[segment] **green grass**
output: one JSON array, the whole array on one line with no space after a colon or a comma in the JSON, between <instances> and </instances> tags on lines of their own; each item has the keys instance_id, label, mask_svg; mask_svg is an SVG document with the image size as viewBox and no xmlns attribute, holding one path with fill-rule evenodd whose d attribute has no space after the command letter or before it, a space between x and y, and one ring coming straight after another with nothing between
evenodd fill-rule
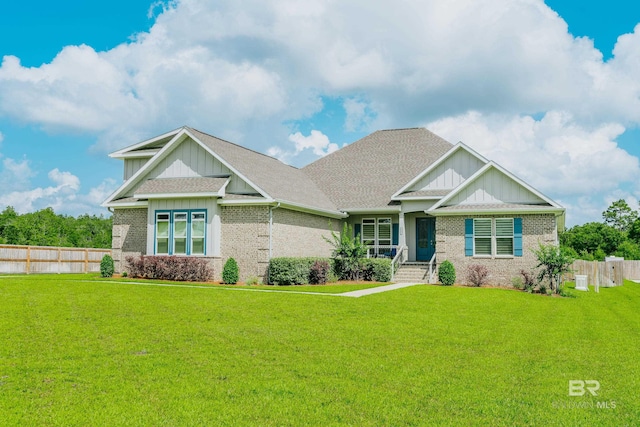
<instances>
[{"instance_id":1,"label":"green grass","mask_svg":"<svg viewBox=\"0 0 640 427\"><path fill-rule=\"evenodd\" d=\"M499 289L419 286L358 298L262 292L229 292L222 289L147 286L99 281L93 276L20 276L0 279L0 424L5 425L372 425L637 425L640 421L640 364L637 357L640 346L640 285L626 281L625 286L587 293L573 292L576 298L554 298ZM598 396L568 397L568 380L599 380ZM610 409L598 408L597 402L608 402Z\"/></svg>"}]
</instances>

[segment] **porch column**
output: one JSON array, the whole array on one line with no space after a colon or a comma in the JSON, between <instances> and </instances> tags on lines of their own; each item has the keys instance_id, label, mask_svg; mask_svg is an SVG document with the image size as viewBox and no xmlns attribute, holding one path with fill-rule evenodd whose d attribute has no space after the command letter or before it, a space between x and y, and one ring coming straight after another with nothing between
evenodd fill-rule
<instances>
[{"instance_id":1,"label":"porch column","mask_svg":"<svg viewBox=\"0 0 640 427\"><path fill-rule=\"evenodd\" d=\"M406 246L407 244L406 238L405 221L404 212L400 212L399 215L399 231L398 242L399 246Z\"/></svg>"}]
</instances>

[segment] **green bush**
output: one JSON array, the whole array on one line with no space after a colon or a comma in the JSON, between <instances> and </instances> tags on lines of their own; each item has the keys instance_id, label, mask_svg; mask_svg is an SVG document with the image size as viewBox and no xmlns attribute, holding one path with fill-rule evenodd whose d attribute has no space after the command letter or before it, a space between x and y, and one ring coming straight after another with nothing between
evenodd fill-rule
<instances>
[{"instance_id":1,"label":"green bush","mask_svg":"<svg viewBox=\"0 0 640 427\"><path fill-rule=\"evenodd\" d=\"M387 282L391 281L391 259L385 258L371 258L362 260L363 268L363 278L368 281Z\"/></svg>"},{"instance_id":2,"label":"green bush","mask_svg":"<svg viewBox=\"0 0 640 427\"><path fill-rule=\"evenodd\" d=\"M332 260L327 258L303 257L277 257L271 259L269 263L268 278L268 283L272 285L296 285L309 283L309 277L312 265L317 261L325 261L330 265L330 270L334 270L334 264Z\"/></svg>"},{"instance_id":3,"label":"green bush","mask_svg":"<svg viewBox=\"0 0 640 427\"><path fill-rule=\"evenodd\" d=\"M256 276L251 276L246 280L245 284L250 286L259 285L260 283L260 279Z\"/></svg>"},{"instance_id":4,"label":"green bush","mask_svg":"<svg viewBox=\"0 0 640 427\"><path fill-rule=\"evenodd\" d=\"M104 255L101 261L100 265L100 269L101 277L112 277L114 273L114 262L113 258L109 255Z\"/></svg>"},{"instance_id":5,"label":"green bush","mask_svg":"<svg viewBox=\"0 0 640 427\"><path fill-rule=\"evenodd\" d=\"M438 277L441 284L446 286L450 286L454 284L456 279L456 274L455 269L453 265L450 261L446 260L438 267Z\"/></svg>"},{"instance_id":6,"label":"green bush","mask_svg":"<svg viewBox=\"0 0 640 427\"><path fill-rule=\"evenodd\" d=\"M234 258L229 258L224 265L222 275L223 283L228 284L236 284L239 279L239 268L237 263Z\"/></svg>"}]
</instances>

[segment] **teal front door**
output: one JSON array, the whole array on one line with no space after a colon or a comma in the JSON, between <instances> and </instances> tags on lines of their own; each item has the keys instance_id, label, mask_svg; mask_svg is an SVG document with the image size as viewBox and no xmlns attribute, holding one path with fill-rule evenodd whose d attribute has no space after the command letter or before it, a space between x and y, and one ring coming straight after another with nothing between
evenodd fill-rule
<instances>
[{"instance_id":1,"label":"teal front door","mask_svg":"<svg viewBox=\"0 0 640 427\"><path fill-rule=\"evenodd\" d=\"M430 261L435 252L435 218L416 218L416 261Z\"/></svg>"}]
</instances>

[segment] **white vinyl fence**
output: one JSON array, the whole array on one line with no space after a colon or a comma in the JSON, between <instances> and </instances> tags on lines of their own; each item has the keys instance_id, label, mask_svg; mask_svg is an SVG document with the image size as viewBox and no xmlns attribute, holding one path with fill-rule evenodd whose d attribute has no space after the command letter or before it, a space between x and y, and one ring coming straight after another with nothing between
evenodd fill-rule
<instances>
[{"instance_id":1,"label":"white vinyl fence","mask_svg":"<svg viewBox=\"0 0 640 427\"><path fill-rule=\"evenodd\" d=\"M100 263L104 255L111 255L111 249L53 247L33 246L0 245L0 273L21 273L25 274L36 273L83 273L100 271Z\"/></svg>"}]
</instances>

